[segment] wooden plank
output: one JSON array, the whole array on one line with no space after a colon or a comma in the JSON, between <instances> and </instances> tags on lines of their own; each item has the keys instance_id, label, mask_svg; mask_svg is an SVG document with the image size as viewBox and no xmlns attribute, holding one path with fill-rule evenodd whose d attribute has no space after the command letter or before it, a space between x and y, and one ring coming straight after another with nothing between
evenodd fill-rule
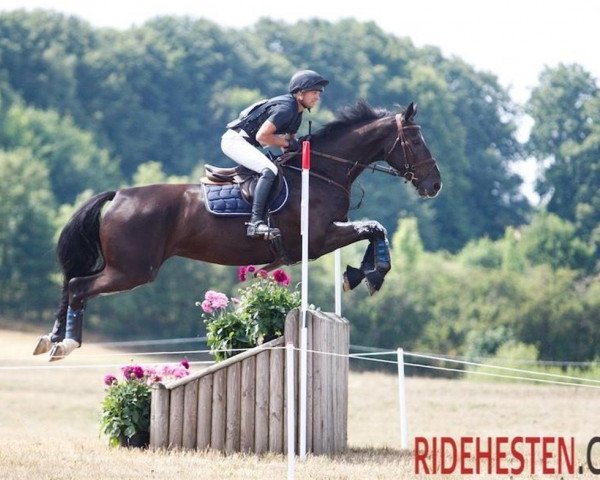
<instances>
[{"instance_id":1,"label":"wooden plank","mask_svg":"<svg viewBox=\"0 0 600 480\"><path fill-rule=\"evenodd\" d=\"M184 386L171 390L170 410L169 419L169 448L182 446L183 434L183 420L184 398Z\"/></svg>"},{"instance_id":2,"label":"wooden plank","mask_svg":"<svg viewBox=\"0 0 600 480\"><path fill-rule=\"evenodd\" d=\"M151 411L150 434L150 448L154 450L168 447L169 435L169 414L170 392L163 384L158 383L152 387L151 398Z\"/></svg>"},{"instance_id":3,"label":"wooden plank","mask_svg":"<svg viewBox=\"0 0 600 480\"><path fill-rule=\"evenodd\" d=\"M284 345L284 337L278 337L278 338L247 351L241 353L215 364L201 371L193 373L188 376L169 383L166 387L169 389L173 389L205 376L213 374L218 371L227 368L231 365L242 361L245 359L256 355L262 351L270 349L270 348Z\"/></svg>"},{"instance_id":4,"label":"wooden plank","mask_svg":"<svg viewBox=\"0 0 600 480\"><path fill-rule=\"evenodd\" d=\"M342 348L342 352L345 356L343 367L343 375L341 381L343 384L342 424L343 430L343 449L346 450L348 442L348 406L349 392L348 388L349 384L349 360L350 330L350 324L347 319L344 318L344 332Z\"/></svg>"},{"instance_id":5,"label":"wooden plank","mask_svg":"<svg viewBox=\"0 0 600 480\"><path fill-rule=\"evenodd\" d=\"M197 412L198 416L197 423L197 430L196 449L201 450L208 449L211 444L212 407L213 375L209 375L203 377L198 380L198 407Z\"/></svg>"},{"instance_id":6,"label":"wooden plank","mask_svg":"<svg viewBox=\"0 0 600 480\"><path fill-rule=\"evenodd\" d=\"M199 381L197 380L185 385L184 390L183 432L182 446L187 449L193 449L196 447L198 410L198 389Z\"/></svg>"},{"instance_id":7,"label":"wooden plank","mask_svg":"<svg viewBox=\"0 0 600 480\"><path fill-rule=\"evenodd\" d=\"M212 407L211 438L211 448L219 450L225 450L227 402L227 369L220 369L215 372L213 376Z\"/></svg>"},{"instance_id":8,"label":"wooden plank","mask_svg":"<svg viewBox=\"0 0 600 480\"><path fill-rule=\"evenodd\" d=\"M310 351L314 350L313 335L313 321L312 314L309 310L307 313L307 349L309 352L307 356L307 415L306 452L312 452L313 428L313 362L314 354Z\"/></svg>"},{"instance_id":9,"label":"wooden plank","mask_svg":"<svg viewBox=\"0 0 600 480\"><path fill-rule=\"evenodd\" d=\"M284 331L285 345L291 342L296 349L300 346L301 313L299 309L292 309L286 316ZM300 370L299 365L300 356L298 350L294 351L294 398L295 424L296 440L295 451L298 452L299 446L299 387L300 389L299 374ZM283 437L284 443L283 449L287 452L287 440L288 436L287 413L289 399L287 397L287 379L285 361L284 362L284 411L283 415L284 431Z\"/></svg>"},{"instance_id":10,"label":"wooden plank","mask_svg":"<svg viewBox=\"0 0 600 480\"><path fill-rule=\"evenodd\" d=\"M255 384L256 386L256 356L245 359L242 363L241 392L241 415L240 438L240 451L245 452L250 452L254 451L255 430L255 419L256 397Z\"/></svg>"},{"instance_id":11,"label":"wooden plank","mask_svg":"<svg viewBox=\"0 0 600 480\"><path fill-rule=\"evenodd\" d=\"M323 384L324 380L324 374L323 370L326 362L325 356L321 353L324 349L323 332L324 327L323 323L318 315L314 314L310 316L313 329L313 333L312 337L314 354L312 362L313 381L312 414L313 412L312 451L316 454L320 454L324 453L322 441L324 432L324 414L325 410L324 399L324 389L327 387Z\"/></svg>"},{"instance_id":12,"label":"wooden plank","mask_svg":"<svg viewBox=\"0 0 600 480\"><path fill-rule=\"evenodd\" d=\"M238 362L228 367L227 372L227 397L226 401L227 407L225 449L227 453L239 452L240 448L241 403L241 362Z\"/></svg>"},{"instance_id":13,"label":"wooden plank","mask_svg":"<svg viewBox=\"0 0 600 480\"><path fill-rule=\"evenodd\" d=\"M342 357L343 353L344 333L344 324L340 317L332 313L328 315L332 322L333 330L333 347L336 355L333 359L333 400L333 421L334 425L333 446L332 454L341 451L345 448L343 437L344 439L343 418L343 395L344 385L343 374L345 357Z\"/></svg>"},{"instance_id":14,"label":"wooden plank","mask_svg":"<svg viewBox=\"0 0 600 480\"><path fill-rule=\"evenodd\" d=\"M260 353L256 356L256 378L255 393L256 397L255 414L255 430L254 449L255 453L260 454L267 452L269 449L269 400L270 368L270 351L267 350Z\"/></svg>"},{"instance_id":15,"label":"wooden plank","mask_svg":"<svg viewBox=\"0 0 600 480\"><path fill-rule=\"evenodd\" d=\"M334 351L334 322L329 319L325 314L319 313L324 323L323 333L325 349L323 350L328 354L325 355L324 384L325 399L324 403L326 410L324 417L324 436L323 443L324 453L328 454L332 454L334 450L333 444L335 432L334 415L334 404L333 393L336 381L334 374L335 356L331 355Z\"/></svg>"},{"instance_id":16,"label":"wooden plank","mask_svg":"<svg viewBox=\"0 0 600 480\"><path fill-rule=\"evenodd\" d=\"M269 451L276 453L283 453L283 425L284 421L283 412L284 384L284 363L285 351L282 349L271 350L270 359L270 375L269 398Z\"/></svg>"}]
</instances>

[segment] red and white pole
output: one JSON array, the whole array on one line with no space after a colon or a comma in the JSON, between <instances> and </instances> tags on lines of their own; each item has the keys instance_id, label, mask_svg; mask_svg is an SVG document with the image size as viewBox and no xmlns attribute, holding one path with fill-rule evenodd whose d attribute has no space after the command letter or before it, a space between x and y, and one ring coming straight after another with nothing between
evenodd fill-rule
<instances>
[{"instance_id":1,"label":"red and white pole","mask_svg":"<svg viewBox=\"0 0 600 480\"><path fill-rule=\"evenodd\" d=\"M302 327L300 333L300 419L299 423L300 441L299 455L301 460L306 460L307 414L307 328L306 321L308 305L308 268L309 254L308 250L309 246L309 182L311 153L309 141L304 141L302 147L302 178L301 201L301 225L302 247L302 263L301 296Z\"/></svg>"}]
</instances>

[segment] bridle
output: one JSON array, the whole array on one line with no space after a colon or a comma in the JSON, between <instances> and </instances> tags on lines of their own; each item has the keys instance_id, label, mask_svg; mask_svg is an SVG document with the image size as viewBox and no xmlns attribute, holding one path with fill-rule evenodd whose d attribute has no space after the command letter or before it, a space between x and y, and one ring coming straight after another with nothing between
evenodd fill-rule
<instances>
[{"instance_id":1,"label":"bridle","mask_svg":"<svg viewBox=\"0 0 600 480\"><path fill-rule=\"evenodd\" d=\"M415 129L419 131L421 130L420 125L414 124L406 125L403 117L401 114L397 114L395 118L398 131L398 134L391 148L384 156L384 160L387 162L392 153L400 143L402 149L405 162L402 174L398 170L397 176L401 176L408 182L417 182L420 180L415 175L414 171L417 164L409 161L410 157L414 159L416 155L411 144L408 140L406 134L406 130ZM424 177L427 177L437 162L433 157L429 157L429 158L422 160L418 163L418 166L422 166L428 164L433 164Z\"/></svg>"},{"instance_id":2,"label":"bridle","mask_svg":"<svg viewBox=\"0 0 600 480\"><path fill-rule=\"evenodd\" d=\"M366 169L404 178L406 182L418 182L419 180L415 174L416 163L409 160L414 159L416 154L406 135L406 130L412 129L416 129L420 130L420 126L416 124L406 124L402 114L397 114L395 118L398 134L390 149L384 155L384 159L386 163L399 144L402 149L405 162L401 171L393 167L376 164L364 164L359 161L354 162L340 157L313 150L311 151L311 155L331 160L340 163L351 165L346 177L350 177L353 172L356 168ZM350 196L350 192L348 188L337 182L320 174L310 170L310 175L320 179L343 190ZM436 163L433 156L419 162L418 167L428 163L432 165L425 176L429 175ZM300 152L294 152L294 154L284 159L280 164L281 166L296 170L301 171L301 168L285 164L286 161L300 154Z\"/></svg>"}]
</instances>

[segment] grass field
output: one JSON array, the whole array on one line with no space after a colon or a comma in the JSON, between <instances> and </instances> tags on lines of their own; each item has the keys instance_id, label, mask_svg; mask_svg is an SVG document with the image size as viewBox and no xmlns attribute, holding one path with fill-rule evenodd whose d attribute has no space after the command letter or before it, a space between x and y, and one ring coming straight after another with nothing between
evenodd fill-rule
<instances>
[{"instance_id":1,"label":"grass field","mask_svg":"<svg viewBox=\"0 0 600 480\"><path fill-rule=\"evenodd\" d=\"M35 339L34 335L0 330L0 412L0 479L258 479L265 480L286 478L287 457L274 455L257 456L237 455L225 456L212 452L157 452L109 448L98 430L99 407L103 394L102 379L105 373L117 373L118 368L101 367L70 369L68 365L128 363L129 358L110 356L110 351L87 345L50 369L6 370L9 365L46 366L45 358L30 356ZM575 387L410 378L407 382L407 405L411 446L415 436L433 437L548 436L575 437L577 465L584 463L587 445L591 437L600 436L600 390ZM297 463L296 478L351 479L462 478L439 475L415 476L413 453L400 451L396 376L379 373L351 373L349 389L349 451L334 458L312 456L304 463ZM557 476L528 474L512 478L561 478ZM594 463L600 467L600 444L593 454ZM576 474L571 478L598 478L589 473Z\"/></svg>"}]
</instances>

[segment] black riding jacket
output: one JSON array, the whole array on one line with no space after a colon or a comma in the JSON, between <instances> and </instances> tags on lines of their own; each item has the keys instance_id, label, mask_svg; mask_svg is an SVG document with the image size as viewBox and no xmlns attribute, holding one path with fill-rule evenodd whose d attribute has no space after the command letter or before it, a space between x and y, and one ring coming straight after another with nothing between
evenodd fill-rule
<instances>
[{"instance_id":1,"label":"black riding jacket","mask_svg":"<svg viewBox=\"0 0 600 480\"><path fill-rule=\"evenodd\" d=\"M295 97L291 94L286 94L272 98L252 112L247 117L240 120L230 127L236 130L244 130L250 138L246 139L255 146L261 146L256 140L256 134L264 122L268 120L276 126L276 130L275 134L295 134L298 130L301 124L302 118L302 112L298 112L298 105Z\"/></svg>"}]
</instances>

